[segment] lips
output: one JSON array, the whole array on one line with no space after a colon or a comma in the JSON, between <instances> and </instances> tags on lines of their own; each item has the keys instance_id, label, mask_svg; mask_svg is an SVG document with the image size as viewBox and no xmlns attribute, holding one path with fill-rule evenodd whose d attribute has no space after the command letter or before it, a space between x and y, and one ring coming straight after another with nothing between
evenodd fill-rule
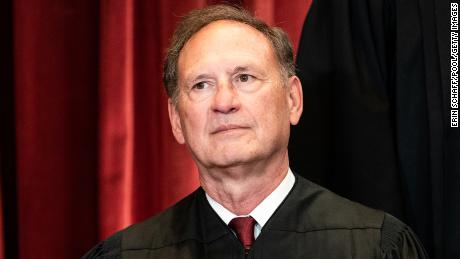
<instances>
[{"instance_id":1,"label":"lips","mask_svg":"<svg viewBox=\"0 0 460 259\"><path fill-rule=\"evenodd\" d=\"M245 129L249 128L244 126L231 124L227 124L225 125L221 125L219 126L214 130L210 133L213 134L221 133L225 132L238 129Z\"/></svg>"}]
</instances>

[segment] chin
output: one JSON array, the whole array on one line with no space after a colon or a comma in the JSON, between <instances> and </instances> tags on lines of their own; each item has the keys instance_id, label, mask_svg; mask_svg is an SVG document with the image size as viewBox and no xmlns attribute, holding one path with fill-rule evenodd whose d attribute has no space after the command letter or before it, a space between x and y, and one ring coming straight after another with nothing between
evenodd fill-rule
<instances>
[{"instance_id":1,"label":"chin","mask_svg":"<svg viewBox=\"0 0 460 259\"><path fill-rule=\"evenodd\" d=\"M238 158L227 158L223 159L217 159L213 161L210 163L212 167L224 168L228 168L233 167L244 164L248 162L248 159Z\"/></svg>"},{"instance_id":2,"label":"chin","mask_svg":"<svg viewBox=\"0 0 460 259\"><path fill-rule=\"evenodd\" d=\"M260 159L264 155L258 154L255 152L251 152L248 150L243 150L239 149L241 150L235 150L235 152L227 152L227 153L215 151L213 159L214 158L211 162L210 165L214 167L223 168L229 168L238 166L250 163ZM215 154L219 153L219 155Z\"/></svg>"},{"instance_id":3,"label":"chin","mask_svg":"<svg viewBox=\"0 0 460 259\"><path fill-rule=\"evenodd\" d=\"M236 166L244 164L249 162L253 160L249 154L242 152L238 152L230 154L222 152L216 151L212 156L213 160L209 160L207 164L211 167L223 168L227 168Z\"/></svg>"}]
</instances>

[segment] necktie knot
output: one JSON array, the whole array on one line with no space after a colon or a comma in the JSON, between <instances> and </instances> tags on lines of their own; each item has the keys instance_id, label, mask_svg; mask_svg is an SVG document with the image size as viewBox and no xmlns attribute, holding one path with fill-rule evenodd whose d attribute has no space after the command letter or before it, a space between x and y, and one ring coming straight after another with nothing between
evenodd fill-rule
<instances>
[{"instance_id":1,"label":"necktie knot","mask_svg":"<svg viewBox=\"0 0 460 259\"><path fill-rule=\"evenodd\" d=\"M238 238L241 242L246 250L249 250L254 240L254 231L255 219L250 216L246 217L237 217L232 219L229 224L229 227L233 229L236 234Z\"/></svg>"}]
</instances>

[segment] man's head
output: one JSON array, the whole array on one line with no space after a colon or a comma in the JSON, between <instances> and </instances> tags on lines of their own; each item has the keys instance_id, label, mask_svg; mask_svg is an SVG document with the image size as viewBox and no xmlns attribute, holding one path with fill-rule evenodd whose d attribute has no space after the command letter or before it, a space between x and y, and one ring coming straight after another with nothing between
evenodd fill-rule
<instances>
[{"instance_id":1,"label":"man's head","mask_svg":"<svg viewBox=\"0 0 460 259\"><path fill-rule=\"evenodd\" d=\"M177 64L181 50L189 39L198 31L210 23L221 20L231 20L240 22L248 25L261 32L270 42L274 48L277 60L282 70L284 77L288 78L295 75L295 68L292 45L287 35L282 29L275 27L271 27L262 21L254 17L245 10L235 7L227 5L214 5L206 8L194 10L184 17L178 25L173 35L170 47L167 52L164 67L163 79L167 94L173 101L176 105L177 101L178 90L177 83L178 79Z\"/></svg>"},{"instance_id":2,"label":"man's head","mask_svg":"<svg viewBox=\"0 0 460 259\"><path fill-rule=\"evenodd\" d=\"M209 22L195 30L182 46L177 54L175 65L177 90L172 90L169 103L169 111L173 133L179 143L186 143L200 168L230 167L258 161L263 161L287 154L287 145L289 137L290 125L298 123L302 110L301 86L297 77L293 75L293 65L284 67L280 61L272 40L269 36L253 26L235 19L219 19ZM244 17L249 15L232 7L218 6L195 12L186 17L185 21L195 14L195 19L204 16L212 16L214 8L221 14L223 9L228 9L232 12L241 12ZM292 48L288 47L290 54L292 59ZM263 23L251 18L257 24ZM289 47L291 43L283 43ZM173 91L177 91L175 97Z\"/></svg>"}]
</instances>

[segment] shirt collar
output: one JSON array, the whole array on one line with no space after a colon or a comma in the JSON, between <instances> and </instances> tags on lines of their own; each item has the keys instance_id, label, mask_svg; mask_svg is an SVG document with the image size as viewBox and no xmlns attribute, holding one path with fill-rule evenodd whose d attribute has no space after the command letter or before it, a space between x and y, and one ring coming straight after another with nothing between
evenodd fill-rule
<instances>
[{"instance_id":1,"label":"shirt collar","mask_svg":"<svg viewBox=\"0 0 460 259\"><path fill-rule=\"evenodd\" d=\"M210 205L213 209L224 222L227 226L231 220L236 217L248 216L252 216L262 228L268 220L286 197L294 185L295 177L289 167L287 174L285 177L275 190L271 193L260 203L255 207L253 211L248 214L250 215L236 215L230 211L213 199L206 193L206 197Z\"/></svg>"}]
</instances>

